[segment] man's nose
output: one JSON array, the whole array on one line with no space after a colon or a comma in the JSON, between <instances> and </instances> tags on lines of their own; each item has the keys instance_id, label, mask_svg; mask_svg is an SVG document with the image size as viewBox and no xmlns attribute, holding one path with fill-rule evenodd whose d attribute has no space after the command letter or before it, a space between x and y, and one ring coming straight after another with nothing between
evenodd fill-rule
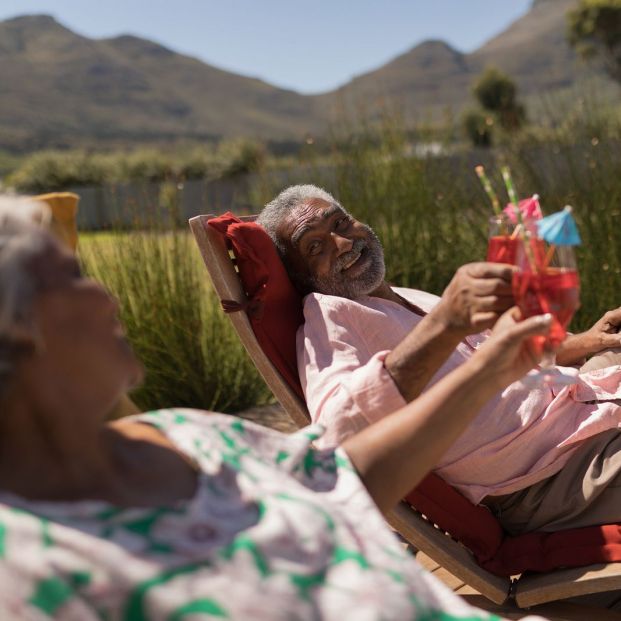
<instances>
[{"instance_id":1,"label":"man's nose","mask_svg":"<svg viewBox=\"0 0 621 621\"><path fill-rule=\"evenodd\" d=\"M333 240L338 253L340 255L351 250L353 246L353 240L349 239L338 234L333 232L332 235Z\"/></svg>"}]
</instances>

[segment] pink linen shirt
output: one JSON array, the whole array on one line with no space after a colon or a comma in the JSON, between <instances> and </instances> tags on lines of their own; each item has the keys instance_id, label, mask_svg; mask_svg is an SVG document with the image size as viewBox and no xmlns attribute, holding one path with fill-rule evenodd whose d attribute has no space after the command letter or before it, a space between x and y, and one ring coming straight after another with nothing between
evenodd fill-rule
<instances>
[{"instance_id":1,"label":"pink linen shirt","mask_svg":"<svg viewBox=\"0 0 621 621\"><path fill-rule=\"evenodd\" d=\"M519 382L514 383L487 403L475 419L443 457L435 471L474 503L479 503L485 496L506 494L525 488L558 472L578 448L581 442L600 432L621 426L621 407L609 401L621 398L621 366L617 365L579 375L575 384L563 387L542 385L532 389ZM314 293L304 299L304 322L297 334L298 369L312 420L328 429L321 441L322 446L336 445L375 421L400 408L406 403L383 364L385 357L423 318L398 304L381 298L364 296L354 300ZM469 336L459 344L430 382L429 387L468 359L487 337L487 333ZM395 288L396 293L428 312L440 300L436 296L416 290Z\"/></svg>"}]
</instances>

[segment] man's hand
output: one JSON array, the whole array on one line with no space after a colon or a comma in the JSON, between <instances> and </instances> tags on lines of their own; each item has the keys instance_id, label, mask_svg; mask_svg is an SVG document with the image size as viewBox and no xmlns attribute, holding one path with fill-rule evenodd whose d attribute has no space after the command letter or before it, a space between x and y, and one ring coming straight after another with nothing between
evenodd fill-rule
<instances>
[{"instance_id":1,"label":"man's hand","mask_svg":"<svg viewBox=\"0 0 621 621\"><path fill-rule=\"evenodd\" d=\"M621 307L607 312L588 330L579 334L571 335L561 344L557 352L557 363L565 366L583 362L585 357L610 348L617 348L621 346L621 334L619 330L621 326Z\"/></svg>"},{"instance_id":2,"label":"man's hand","mask_svg":"<svg viewBox=\"0 0 621 621\"><path fill-rule=\"evenodd\" d=\"M621 307L607 312L587 331L583 335L586 343L591 349L589 353L596 353L605 349L617 347L621 346L621 335L619 332L621 325Z\"/></svg>"},{"instance_id":3,"label":"man's hand","mask_svg":"<svg viewBox=\"0 0 621 621\"><path fill-rule=\"evenodd\" d=\"M431 314L442 321L446 329L464 336L492 327L500 316L514 305L512 290L512 275L514 268L508 265L493 263L480 262L465 265L459 268L444 292L440 302Z\"/></svg>"}]
</instances>

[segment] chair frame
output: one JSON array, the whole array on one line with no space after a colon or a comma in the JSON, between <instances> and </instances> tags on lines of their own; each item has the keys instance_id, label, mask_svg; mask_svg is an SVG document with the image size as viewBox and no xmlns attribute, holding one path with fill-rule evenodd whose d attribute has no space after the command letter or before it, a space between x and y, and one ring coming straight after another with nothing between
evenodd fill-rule
<instances>
[{"instance_id":1,"label":"chair frame","mask_svg":"<svg viewBox=\"0 0 621 621\"><path fill-rule=\"evenodd\" d=\"M512 579L497 576L480 567L468 550L407 503L402 503L386 515L387 521L406 541L438 563L455 576L498 606L512 601L519 609L567 598L621 589L621 563L614 563L528 574ZM190 219L189 223L217 295L222 300L233 300L241 304L247 301L232 255L219 234L206 225L214 215L200 215ZM310 418L306 405L290 387L268 358L257 341L246 312L240 311L229 315L240 340L275 397L298 427L309 424ZM254 221L257 216L245 216L241 220Z\"/></svg>"}]
</instances>

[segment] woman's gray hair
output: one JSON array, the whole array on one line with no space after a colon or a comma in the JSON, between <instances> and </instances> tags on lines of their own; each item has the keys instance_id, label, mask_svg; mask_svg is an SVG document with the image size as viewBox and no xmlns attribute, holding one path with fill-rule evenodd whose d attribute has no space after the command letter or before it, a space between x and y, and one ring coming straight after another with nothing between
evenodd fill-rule
<instances>
[{"instance_id":1,"label":"woman's gray hair","mask_svg":"<svg viewBox=\"0 0 621 621\"><path fill-rule=\"evenodd\" d=\"M274 242L282 259L286 261L286 247L283 240L279 237L277 232L278 228L282 222L295 208L314 199L320 199L325 201L332 205L336 205L345 211L340 204L333 196L323 189L317 186L309 184L290 186L283 191L264 207L256 221L264 227Z\"/></svg>"},{"instance_id":2,"label":"woman's gray hair","mask_svg":"<svg viewBox=\"0 0 621 621\"><path fill-rule=\"evenodd\" d=\"M0 196L0 394L5 387L6 382L12 371L17 348L15 336L18 329L30 325L32 306L37 287L35 277L29 269L29 263L44 250L50 239L41 229L50 221L49 209L44 203L24 198Z\"/></svg>"}]
</instances>

